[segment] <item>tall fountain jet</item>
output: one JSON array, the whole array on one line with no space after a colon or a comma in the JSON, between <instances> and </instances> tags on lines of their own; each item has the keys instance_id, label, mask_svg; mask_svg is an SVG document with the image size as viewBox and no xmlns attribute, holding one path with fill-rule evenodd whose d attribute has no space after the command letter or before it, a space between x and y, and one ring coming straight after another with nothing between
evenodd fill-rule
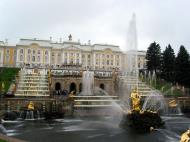
<instances>
[{"instance_id":1,"label":"tall fountain jet","mask_svg":"<svg viewBox=\"0 0 190 142\"><path fill-rule=\"evenodd\" d=\"M136 21L136 17L134 13L133 13L131 21L130 20L127 36L127 41L126 50L127 48L126 57L126 62L127 72L133 75L138 75L138 71L137 54L138 49L137 38Z\"/></svg>"},{"instance_id":2,"label":"tall fountain jet","mask_svg":"<svg viewBox=\"0 0 190 142\"><path fill-rule=\"evenodd\" d=\"M83 73L82 84L82 93L81 94L85 96L89 96L93 95L94 85L94 72L90 71L86 70L88 71L84 71Z\"/></svg>"},{"instance_id":3,"label":"tall fountain jet","mask_svg":"<svg viewBox=\"0 0 190 142\"><path fill-rule=\"evenodd\" d=\"M137 54L138 49L137 46L138 46L137 42L137 38L136 21L136 17L134 13L132 16L132 19L130 20L128 29L127 36L125 52L124 58L125 57L124 61L123 72L122 80L120 84L120 88L119 92L123 97L124 103L123 101L124 106L123 106L125 110L129 110L131 109L130 100L130 95L132 90L136 88L138 92L138 71Z\"/></svg>"}]
</instances>

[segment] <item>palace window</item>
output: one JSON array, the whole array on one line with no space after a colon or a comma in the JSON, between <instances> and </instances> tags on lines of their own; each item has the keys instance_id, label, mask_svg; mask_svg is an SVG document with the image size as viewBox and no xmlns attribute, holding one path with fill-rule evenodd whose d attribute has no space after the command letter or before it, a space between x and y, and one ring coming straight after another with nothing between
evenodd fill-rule
<instances>
[{"instance_id":1,"label":"palace window","mask_svg":"<svg viewBox=\"0 0 190 142\"><path fill-rule=\"evenodd\" d=\"M117 61L117 66L119 66L119 61Z\"/></svg>"},{"instance_id":2,"label":"palace window","mask_svg":"<svg viewBox=\"0 0 190 142\"><path fill-rule=\"evenodd\" d=\"M73 59L71 59L70 62L70 64L73 64Z\"/></svg>"},{"instance_id":3,"label":"palace window","mask_svg":"<svg viewBox=\"0 0 190 142\"><path fill-rule=\"evenodd\" d=\"M85 58L85 56L86 55L82 54L82 58Z\"/></svg>"},{"instance_id":4,"label":"palace window","mask_svg":"<svg viewBox=\"0 0 190 142\"><path fill-rule=\"evenodd\" d=\"M109 58L109 55L107 55L107 58Z\"/></svg>"},{"instance_id":5,"label":"palace window","mask_svg":"<svg viewBox=\"0 0 190 142\"><path fill-rule=\"evenodd\" d=\"M40 54L40 50L38 50L38 54Z\"/></svg>"},{"instance_id":6,"label":"palace window","mask_svg":"<svg viewBox=\"0 0 190 142\"><path fill-rule=\"evenodd\" d=\"M35 56L32 56L32 61L35 62Z\"/></svg>"},{"instance_id":7,"label":"palace window","mask_svg":"<svg viewBox=\"0 0 190 142\"><path fill-rule=\"evenodd\" d=\"M23 49L20 49L20 53L23 54Z\"/></svg>"},{"instance_id":8,"label":"palace window","mask_svg":"<svg viewBox=\"0 0 190 142\"><path fill-rule=\"evenodd\" d=\"M77 59L76 63L79 64L79 59Z\"/></svg>"},{"instance_id":9,"label":"palace window","mask_svg":"<svg viewBox=\"0 0 190 142\"><path fill-rule=\"evenodd\" d=\"M109 60L107 60L107 65L109 65Z\"/></svg>"},{"instance_id":10,"label":"palace window","mask_svg":"<svg viewBox=\"0 0 190 142\"><path fill-rule=\"evenodd\" d=\"M29 50L28 48L28 54L32 53L31 52L30 48Z\"/></svg>"},{"instance_id":11,"label":"palace window","mask_svg":"<svg viewBox=\"0 0 190 142\"><path fill-rule=\"evenodd\" d=\"M113 65L113 60L111 60L111 65Z\"/></svg>"},{"instance_id":12,"label":"palace window","mask_svg":"<svg viewBox=\"0 0 190 142\"><path fill-rule=\"evenodd\" d=\"M77 53L77 57L79 57L79 53Z\"/></svg>"},{"instance_id":13,"label":"palace window","mask_svg":"<svg viewBox=\"0 0 190 142\"><path fill-rule=\"evenodd\" d=\"M33 50L33 54L35 54L35 50Z\"/></svg>"},{"instance_id":14,"label":"palace window","mask_svg":"<svg viewBox=\"0 0 190 142\"><path fill-rule=\"evenodd\" d=\"M142 67L141 66L139 62L138 64L138 68Z\"/></svg>"},{"instance_id":15,"label":"palace window","mask_svg":"<svg viewBox=\"0 0 190 142\"><path fill-rule=\"evenodd\" d=\"M6 50L7 54L9 54L9 50Z\"/></svg>"},{"instance_id":16,"label":"palace window","mask_svg":"<svg viewBox=\"0 0 190 142\"><path fill-rule=\"evenodd\" d=\"M45 55L48 55L48 51L45 51Z\"/></svg>"},{"instance_id":17,"label":"palace window","mask_svg":"<svg viewBox=\"0 0 190 142\"><path fill-rule=\"evenodd\" d=\"M88 58L90 58L90 54L89 53Z\"/></svg>"},{"instance_id":18,"label":"palace window","mask_svg":"<svg viewBox=\"0 0 190 142\"><path fill-rule=\"evenodd\" d=\"M37 61L40 62L40 57L39 55Z\"/></svg>"}]
</instances>

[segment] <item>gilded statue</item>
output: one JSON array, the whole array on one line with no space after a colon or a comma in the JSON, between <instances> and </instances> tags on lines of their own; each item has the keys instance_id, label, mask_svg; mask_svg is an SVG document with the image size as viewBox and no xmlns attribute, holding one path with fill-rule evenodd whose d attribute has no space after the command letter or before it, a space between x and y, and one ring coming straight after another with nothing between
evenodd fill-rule
<instances>
[{"instance_id":1,"label":"gilded statue","mask_svg":"<svg viewBox=\"0 0 190 142\"><path fill-rule=\"evenodd\" d=\"M173 100L169 101L168 105L169 103L169 107L177 107L177 105L178 105L176 100Z\"/></svg>"},{"instance_id":2,"label":"gilded statue","mask_svg":"<svg viewBox=\"0 0 190 142\"><path fill-rule=\"evenodd\" d=\"M28 105L28 110L34 110L34 104L31 100Z\"/></svg>"},{"instance_id":3,"label":"gilded statue","mask_svg":"<svg viewBox=\"0 0 190 142\"><path fill-rule=\"evenodd\" d=\"M187 130L186 132L181 135L181 139L180 142L190 142L190 130Z\"/></svg>"},{"instance_id":4,"label":"gilded statue","mask_svg":"<svg viewBox=\"0 0 190 142\"><path fill-rule=\"evenodd\" d=\"M137 89L134 89L131 94L132 106L132 110L140 111L140 97L138 93Z\"/></svg>"}]
</instances>

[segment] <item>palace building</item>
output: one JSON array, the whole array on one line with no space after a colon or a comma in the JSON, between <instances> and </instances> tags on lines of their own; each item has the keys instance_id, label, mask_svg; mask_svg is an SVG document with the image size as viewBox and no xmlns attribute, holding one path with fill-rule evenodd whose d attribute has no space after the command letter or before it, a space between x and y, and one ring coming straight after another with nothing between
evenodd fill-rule
<instances>
[{"instance_id":1,"label":"palace building","mask_svg":"<svg viewBox=\"0 0 190 142\"><path fill-rule=\"evenodd\" d=\"M40 40L35 38L33 39L22 39L14 46L10 46L4 42L0 41L0 66L11 67L20 67L24 66L33 67L49 67L56 68L64 66L79 66L86 69L106 70L110 70L114 68L120 70L124 67L123 62L124 54L119 47L119 46L107 44L91 44L90 41L86 45L72 40L72 36L70 35L68 41L58 42L53 42L52 39L46 40ZM141 69L145 68L146 65L145 56L146 53L144 51L140 51L136 54L138 54L138 67Z\"/></svg>"}]
</instances>

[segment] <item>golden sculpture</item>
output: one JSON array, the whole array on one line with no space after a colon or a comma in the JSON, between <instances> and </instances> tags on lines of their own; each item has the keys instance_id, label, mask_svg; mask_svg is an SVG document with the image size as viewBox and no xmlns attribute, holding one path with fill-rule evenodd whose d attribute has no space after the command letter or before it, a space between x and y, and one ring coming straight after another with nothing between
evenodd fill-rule
<instances>
[{"instance_id":1,"label":"golden sculpture","mask_svg":"<svg viewBox=\"0 0 190 142\"><path fill-rule=\"evenodd\" d=\"M169 102L169 107L177 107L178 104L177 104L176 100L172 100L170 101Z\"/></svg>"},{"instance_id":2,"label":"golden sculpture","mask_svg":"<svg viewBox=\"0 0 190 142\"><path fill-rule=\"evenodd\" d=\"M28 110L34 110L34 104L31 100L28 105Z\"/></svg>"},{"instance_id":3,"label":"golden sculpture","mask_svg":"<svg viewBox=\"0 0 190 142\"><path fill-rule=\"evenodd\" d=\"M140 97L137 90L138 89L134 89L131 94L132 104L132 110L140 111Z\"/></svg>"},{"instance_id":4,"label":"golden sculpture","mask_svg":"<svg viewBox=\"0 0 190 142\"><path fill-rule=\"evenodd\" d=\"M180 142L189 142L190 140L190 130L187 130L186 132L181 135L181 139Z\"/></svg>"}]
</instances>

